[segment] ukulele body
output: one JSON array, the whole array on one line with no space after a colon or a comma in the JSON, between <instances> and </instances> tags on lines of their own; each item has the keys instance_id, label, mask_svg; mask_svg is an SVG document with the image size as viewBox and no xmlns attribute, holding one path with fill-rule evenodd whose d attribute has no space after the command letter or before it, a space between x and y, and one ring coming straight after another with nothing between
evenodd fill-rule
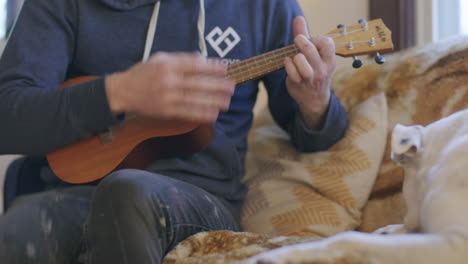
<instances>
[{"instance_id":1,"label":"ukulele body","mask_svg":"<svg viewBox=\"0 0 468 264\"><path fill-rule=\"evenodd\" d=\"M122 123L113 127L110 130L65 146L46 155L52 170L59 178L68 183L82 183L93 182L118 169L129 168L143 169L155 160L172 157L189 155L202 150L208 146L214 137L214 124L200 124L192 122L168 120L158 120L141 117L137 117L126 120ZM86 76L72 79L64 83L61 87L66 89L67 86L95 79L95 76Z\"/></svg>"}]
</instances>

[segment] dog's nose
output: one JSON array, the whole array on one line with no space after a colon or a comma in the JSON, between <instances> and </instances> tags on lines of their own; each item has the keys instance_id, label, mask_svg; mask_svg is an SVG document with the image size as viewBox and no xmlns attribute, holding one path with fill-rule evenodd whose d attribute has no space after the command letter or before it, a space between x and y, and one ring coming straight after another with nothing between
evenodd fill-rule
<instances>
[{"instance_id":1,"label":"dog's nose","mask_svg":"<svg viewBox=\"0 0 468 264\"><path fill-rule=\"evenodd\" d=\"M405 156L403 155L396 154L393 152L391 152L390 155L392 160L399 166L404 166L406 161Z\"/></svg>"}]
</instances>

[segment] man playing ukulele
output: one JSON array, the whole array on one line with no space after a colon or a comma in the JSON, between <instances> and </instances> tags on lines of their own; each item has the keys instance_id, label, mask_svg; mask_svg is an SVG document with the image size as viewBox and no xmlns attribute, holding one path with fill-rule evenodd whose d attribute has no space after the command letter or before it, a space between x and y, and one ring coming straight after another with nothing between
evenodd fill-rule
<instances>
[{"instance_id":1,"label":"man playing ukulele","mask_svg":"<svg viewBox=\"0 0 468 264\"><path fill-rule=\"evenodd\" d=\"M347 126L347 114L329 87L335 68L335 46L329 38L319 37L310 39L304 18L296 0L159 0L26 0L0 62L0 154L44 155L58 148L99 132L124 121L128 113L159 119L170 119L203 123L215 123L215 138L205 150L189 156L156 160L145 170L127 169L114 171L97 184L73 185L60 184L51 189L19 197L0 219L0 258L2 263L159 263L167 252L188 236L202 231L226 229L239 231L239 213L247 188L241 183L247 146L246 138L252 122L259 81L263 81L267 89L270 109L276 122L290 135L292 144L300 151L307 152L325 150L341 138ZM225 62L237 62L293 43L297 44L300 53L285 60L285 68L235 87L233 80L226 78L227 68ZM100 78L62 89L57 87L67 79L84 75L96 75Z\"/></svg>"}]
</instances>

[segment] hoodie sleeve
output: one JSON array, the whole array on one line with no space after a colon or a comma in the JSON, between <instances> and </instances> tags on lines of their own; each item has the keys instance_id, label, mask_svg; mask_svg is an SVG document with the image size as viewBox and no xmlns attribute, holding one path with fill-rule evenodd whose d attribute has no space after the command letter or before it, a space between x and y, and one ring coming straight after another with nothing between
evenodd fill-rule
<instances>
[{"instance_id":1,"label":"hoodie sleeve","mask_svg":"<svg viewBox=\"0 0 468 264\"><path fill-rule=\"evenodd\" d=\"M107 100L103 78L61 89L57 88L67 77L67 69L73 59L75 39L76 14L75 1L49 0L26 0L0 60L0 142L0 154L44 154L66 144L107 128L119 121L111 113Z\"/></svg>"},{"instance_id":2,"label":"hoodie sleeve","mask_svg":"<svg viewBox=\"0 0 468 264\"><path fill-rule=\"evenodd\" d=\"M285 84L287 74L284 69L267 75L263 80L267 89L268 97L268 106L276 123L290 135L291 141L297 150L304 152L310 152L326 150L342 138L348 125L348 121L347 114L338 98L332 93L324 124L321 130L312 130L308 129L299 114L299 107L287 91ZM277 0L275 5L271 7L270 15L266 23L267 27L266 47L270 50L277 49L294 43L293 34L293 19L297 16L303 16L302 12L296 0Z\"/></svg>"}]
</instances>

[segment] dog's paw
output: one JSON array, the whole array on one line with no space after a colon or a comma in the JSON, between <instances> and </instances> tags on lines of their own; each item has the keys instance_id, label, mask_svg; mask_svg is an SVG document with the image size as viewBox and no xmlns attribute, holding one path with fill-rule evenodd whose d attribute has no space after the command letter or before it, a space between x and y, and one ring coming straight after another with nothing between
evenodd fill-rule
<instances>
[{"instance_id":1,"label":"dog's paw","mask_svg":"<svg viewBox=\"0 0 468 264\"><path fill-rule=\"evenodd\" d=\"M389 225L382 227L378 229L373 232L375 234L383 234L381 235L390 234L399 234L408 233L408 231L403 224L392 224L394 225Z\"/></svg>"}]
</instances>

